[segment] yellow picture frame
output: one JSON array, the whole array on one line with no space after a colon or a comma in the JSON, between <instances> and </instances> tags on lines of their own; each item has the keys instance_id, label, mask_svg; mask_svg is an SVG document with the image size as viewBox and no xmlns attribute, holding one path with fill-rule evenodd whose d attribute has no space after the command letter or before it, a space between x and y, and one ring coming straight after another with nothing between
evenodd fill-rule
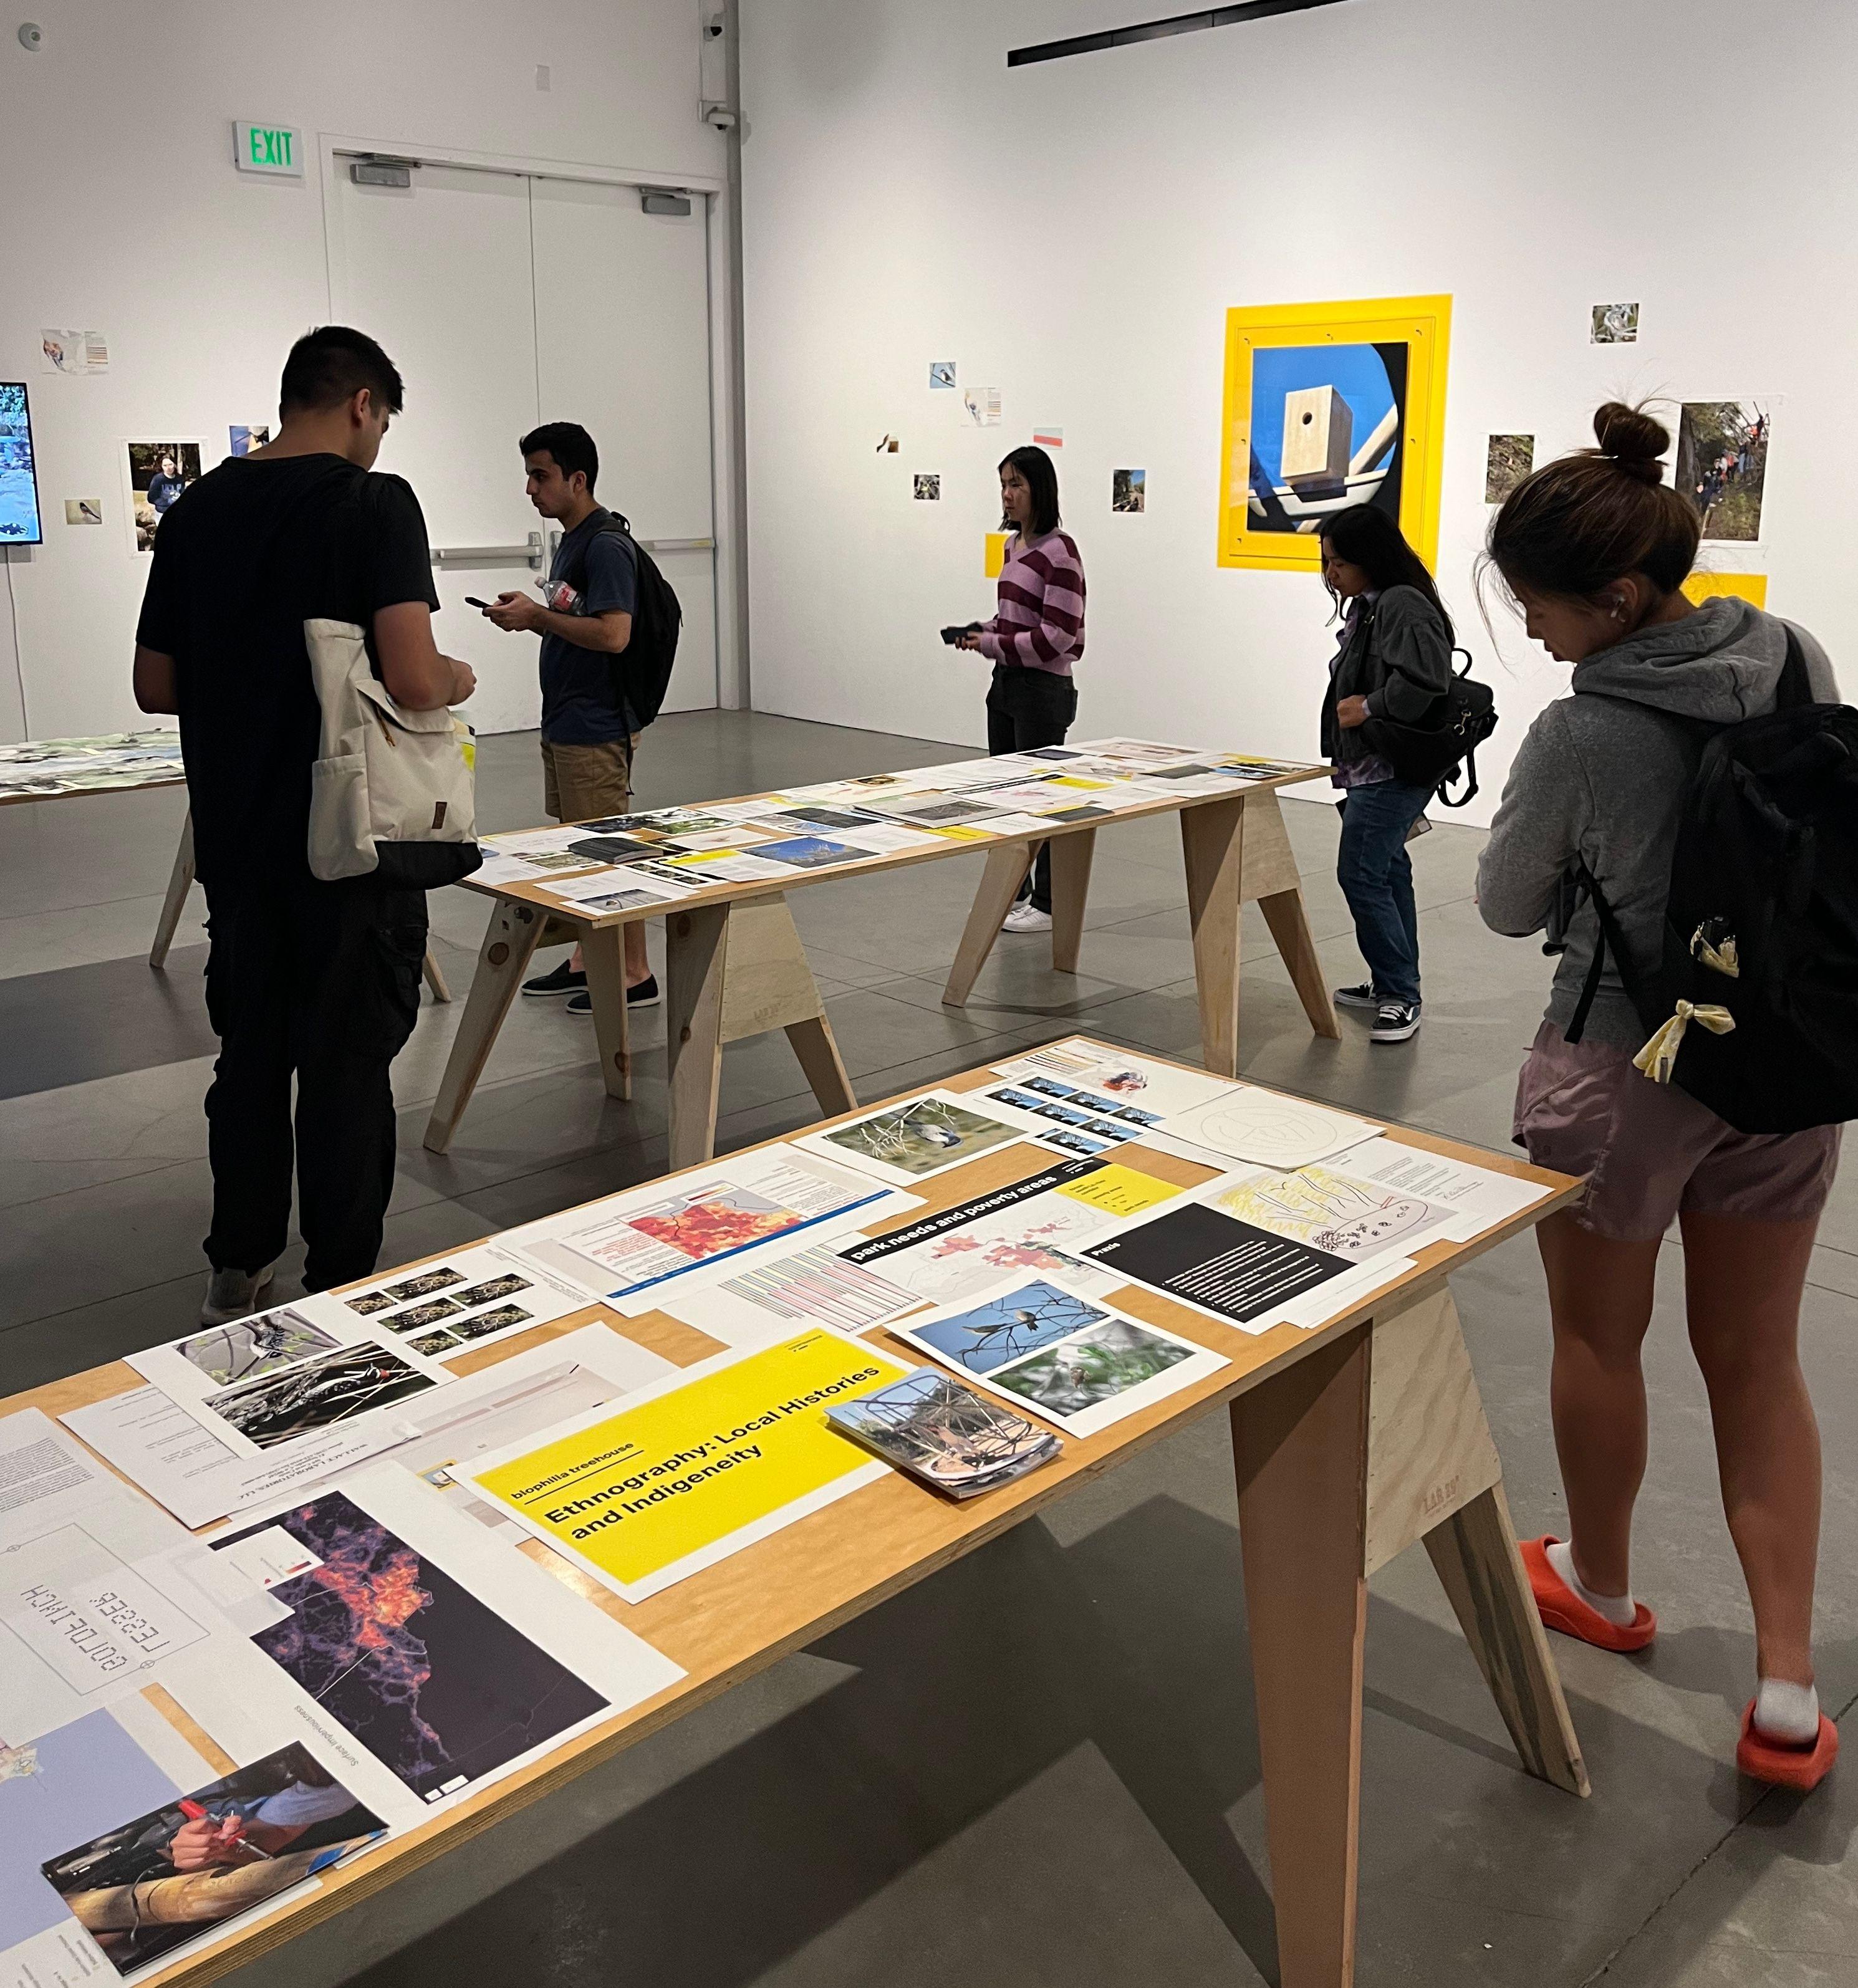
<instances>
[{"instance_id":1,"label":"yellow picture frame","mask_svg":"<svg viewBox=\"0 0 1858 1988\"><path fill-rule=\"evenodd\" d=\"M1397 515L1403 533L1430 568L1437 564L1452 298L1438 296L1233 308L1227 314L1217 559L1222 567L1315 572L1321 566L1318 528L1325 509L1372 499L1397 475ZM1295 418L1295 487L1281 471L1286 421ZM1355 461L1376 443L1390 418L1394 431L1359 470ZM1352 430L1358 407L1370 431L1357 444ZM1311 357L1325 349L1335 354L1333 366Z\"/></svg>"}]
</instances>

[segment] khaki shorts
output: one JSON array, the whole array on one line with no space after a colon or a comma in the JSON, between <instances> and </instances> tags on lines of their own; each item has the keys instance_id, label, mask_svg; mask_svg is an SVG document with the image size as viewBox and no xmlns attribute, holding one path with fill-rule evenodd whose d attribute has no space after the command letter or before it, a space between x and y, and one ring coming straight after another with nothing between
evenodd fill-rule
<instances>
[{"instance_id":1,"label":"khaki shorts","mask_svg":"<svg viewBox=\"0 0 1858 1988\"><path fill-rule=\"evenodd\" d=\"M1841 1128L1833 1125L1779 1136L1739 1133L1688 1094L1643 1077L1625 1050L1594 1042L1569 1046L1554 1023L1543 1023L1520 1074L1513 1137L1537 1166L1590 1178L1585 1199L1571 1210L1579 1226L1604 1237L1626 1241L1659 1239L1683 1210L1779 1222L1816 1219L1823 1209L1838 1165Z\"/></svg>"},{"instance_id":2,"label":"khaki shorts","mask_svg":"<svg viewBox=\"0 0 1858 1988\"><path fill-rule=\"evenodd\" d=\"M638 739L636 733L630 739L594 744L564 744L540 741L544 781L544 808L549 816L560 822L589 821L631 813L632 758Z\"/></svg>"}]
</instances>

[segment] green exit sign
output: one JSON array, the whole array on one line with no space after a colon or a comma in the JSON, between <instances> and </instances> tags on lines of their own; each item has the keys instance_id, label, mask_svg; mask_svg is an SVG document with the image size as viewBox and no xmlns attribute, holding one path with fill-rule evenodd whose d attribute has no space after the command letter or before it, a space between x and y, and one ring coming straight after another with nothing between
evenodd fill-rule
<instances>
[{"instance_id":1,"label":"green exit sign","mask_svg":"<svg viewBox=\"0 0 1858 1988\"><path fill-rule=\"evenodd\" d=\"M235 122L235 163L241 170L256 173L303 177L302 133L291 127L270 126L241 120Z\"/></svg>"}]
</instances>

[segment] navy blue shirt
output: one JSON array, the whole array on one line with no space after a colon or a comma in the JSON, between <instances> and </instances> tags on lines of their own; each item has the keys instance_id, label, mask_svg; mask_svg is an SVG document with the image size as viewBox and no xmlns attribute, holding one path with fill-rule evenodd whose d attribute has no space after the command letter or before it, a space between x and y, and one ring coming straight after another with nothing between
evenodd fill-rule
<instances>
[{"instance_id":1,"label":"navy blue shirt","mask_svg":"<svg viewBox=\"0 0 1858 1988\"><path fill-rule=\"evenodd\" d=\"M553 744L600 744L627 739L638 728L631 721L623 692L624 655L578 647L561 637L544 634L540 654L543 736ZM576 565L584 562L584 597L576 613L590 615L635 610L637 563L630 539L599 530L600 513L592 514L563 538L550 566L550 580L566 579Z\"/></svg>"}]
</instances>

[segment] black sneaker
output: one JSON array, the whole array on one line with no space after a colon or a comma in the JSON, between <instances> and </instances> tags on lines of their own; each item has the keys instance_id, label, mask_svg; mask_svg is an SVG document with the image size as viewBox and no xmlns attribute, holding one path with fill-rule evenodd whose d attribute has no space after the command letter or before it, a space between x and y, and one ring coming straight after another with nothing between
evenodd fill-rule
<instances>
[{"instance_id":1,"label":"black sneaker","mask_svg":"<svg viewBox=\"0 0 1858 1988\"><path fill-rule=\"evenodd\" d=\"M1370 982L1337 989L1334 992L1334 1000L1339 1006L1360 1009L1378 1009L1382 1004Z\"/></svg>"},{"instance_id":2,"label":"black sneaker","mask_svg":"<svg viewBox=\"0 0 1858 1988\"><path fill-rule=\"evenodd\" d=\"M538 997L564 996L584 992L587 983L584 971L572 969L568 960L564 960L548 974L523 982L521 991L524 996Z\"/></svg>"},{"instance_id":3,"label":"black sneaker","mask_svg":"<svg viewBox=\"0 0 1858 1988\"><path fill-rule=\"evenodd\" d=\"M655 976L649 975L627 989L627 1003L628 1013L659 1005L662 996ZM591 994L585 991L572 995L567 1005L567 1013L580 1016L591 1016L592 1010Z\"/></svg>"},{"instance_id":4,"label":"black sneaker","mask_svg":"<svg viewBox=\"0 0 1858 1988\"><path fill-rule=\"evenodd\" d=\"M1407 1040L1419 1032L1421 1019L1420 1004L1387 1000L1378 1005L1376 1020L1371 1032L1371 1041L1376 1043L1396 1043Z\"/></svg>"}]
</instances>

